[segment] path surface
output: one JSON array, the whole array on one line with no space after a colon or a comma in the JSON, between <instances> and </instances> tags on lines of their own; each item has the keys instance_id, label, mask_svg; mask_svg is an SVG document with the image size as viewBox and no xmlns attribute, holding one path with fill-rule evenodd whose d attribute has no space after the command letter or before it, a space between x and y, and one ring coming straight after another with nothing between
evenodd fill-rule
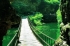
<instances>
[{"instance_id":1,"label":"path surface","mask_svg":"<svg viewBox=\"0 0 70 46\"><path fill-rule=\"evenodd\" d=\"M26 17L22 19L21 29L19 41L22 43L17 46L43 46L36 38L31 30L29 26L27 17Z\"/></svg>"}]
</instances>

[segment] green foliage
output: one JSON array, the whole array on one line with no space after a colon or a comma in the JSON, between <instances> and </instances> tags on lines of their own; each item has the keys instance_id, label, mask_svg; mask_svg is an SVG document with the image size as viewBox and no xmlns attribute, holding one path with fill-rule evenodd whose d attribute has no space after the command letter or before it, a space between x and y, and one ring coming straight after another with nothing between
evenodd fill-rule
<instances>
[{"instance_id":1,"label":"green foliage","mask_svg":"<svg viewBox=\"0 0 70 46\"><path fill-rule=\"evenodd\" d=\"M30 16L30 18L35 25L42 25L41 21L43 16L41 13L37 12L34 16Z\"/></svg>"},{"instance_id":2,"label":"green foliage","mask_svg":"<svg viewBox=\"0 0 70 46\"><path fill-rule=\"evenodd\" d=\"M9 29L7 33L3 38L3 46L7 46L16 33L17 33L18 29L19 28L13 28Z\"/></svg>"},{"instance_id":3,"label":"green foliage","mask_svg":"<svg viewBox=\"0 0 70 46\"><path fill-rule=\"evenodd\" d=\"M45 2L52 3L50 4L57 3L59 2L59 0L45 0Z\"/></svg>"},{"instance_id":4,"label":"green foliage","mask_svg":"<svg viewBox=\"0 0 70 46\"><path fill-rule=\"evenodd\" d=\"M42 22L46 23L49 22L57 22L56 15L56 13L59 7L59 1L57 0L43 0L38 7L38 11L42 13L43 14L43 18ZM50 19L49 20L49 18L50 18Z\"/></svg>"},{"instance_id":5,"label":"green foliage","mask_svg":"<svg viewBox=\"0 0 70 46\"><path fill-rule=\"evenodd\" d=\"M20 1L14 1L12 4L12 5L16 11L18 13L23 14L23 12L25 12L28 8L27 9L28 6L22 2Z\"/></svg>"},{"instance_id":6,"label":"green foliage","mask_svg":"<svg viewBox=\"0 0 70 46\"><path fill-rule=\"evenodd\" d=\"M58 23L62 22L62 18L60 8L59 8L56 13L57 15L57 17Z\"/></svg>"},{"instance_id":7,"label":"green foliage","mask_svg":"<svg viewBox=\"0 0 70 46\"><path fill-rule=\"evenodd\" d=\"M11 4L16 11L17 13L27 15L31 14L37 10L37 6L40 4L41 0L14 0Z\"/></svg>"},{"instance_id":8,"label":"green foliage","mask_svg":"<svg viewBox=\"0 0 70 46\"><path fill-rule=\"evenodd\" d=\"M47 23L41 26L36 26L36 29L45 34L46 35L50 36L51 38L56 39L58 38L60 34L60 30L58 26L58 23Z\"/></svg>"}]
</instances>

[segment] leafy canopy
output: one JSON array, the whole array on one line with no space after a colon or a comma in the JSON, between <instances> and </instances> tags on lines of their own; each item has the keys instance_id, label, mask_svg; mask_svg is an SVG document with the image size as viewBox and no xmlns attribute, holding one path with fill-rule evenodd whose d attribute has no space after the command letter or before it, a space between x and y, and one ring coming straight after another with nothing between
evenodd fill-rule
<instances>
[{"instance_id":1,"label":"leafy canopy","mask_svg":"<svg viewBox=\"0 0 70 46\"><path fill-rule=\"evenodd\" d=\"M44 1L52 4L55 3L59 3L59 0L46 0Z\"/></svg>"},{"instance_id":2,"label":"leafy canopy","mask_svg":"<svg viewBox=\"0 0 70 46\"><path fill-rule=\"evenodd\" d=\"M37 12L34 16L30 16L30 18L33 22L35 25L42 25L41 21L43 16L41 13Z\"/></svg>"}]
</instances>

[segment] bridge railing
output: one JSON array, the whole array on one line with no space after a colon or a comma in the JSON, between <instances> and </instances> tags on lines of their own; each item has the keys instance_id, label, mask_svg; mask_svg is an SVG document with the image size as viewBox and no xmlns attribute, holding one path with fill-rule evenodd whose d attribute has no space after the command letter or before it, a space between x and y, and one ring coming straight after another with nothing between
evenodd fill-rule
<instances>
[{"instance_id":1,"label":"bridge railing","mask_svg":"<svg viewBox=\"0 0 70 46\"><path fill-rule=\"evenodd\" d=\"M11 40L7 45L8 46L17 46L20 34L21 22L21 20L17 31Z\"/></svg>"},{"instance_id":2,"label":"bridge railing","mask_svg":"<svg viewBox=\"0 0 70 46\"><path fill-rule=\"evenodd\" d=\"M8 44L7 46L13 46L17 45L17 42L18 32L17 32Z\"/></svg>"},{"instance_id":3,"label":"bridge railing","mask_svg":"<svg viewBox=\"0 0 70 46\"><path fill-rule=\"evenodd\" d=\"M34 34L38 39L44 46L52 46L54 43L55 41L56 40L46 35L40 31L35 28L35 26L33 26L32 21L31 23L29 16L28 19L30 27Z\"/></svg>"}]
</instances>

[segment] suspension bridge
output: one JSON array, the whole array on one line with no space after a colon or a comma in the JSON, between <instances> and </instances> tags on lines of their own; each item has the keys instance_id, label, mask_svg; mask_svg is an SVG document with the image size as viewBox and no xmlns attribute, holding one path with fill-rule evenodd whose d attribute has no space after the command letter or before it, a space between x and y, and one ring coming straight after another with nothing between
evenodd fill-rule
<instances>
[{"instance_id":1,"label":"suspension bridge","mask_svg":"<svg viewBox=\"0 0 70 46\"><path fill-rule=\"evenodd\" d=\"M37 30L33 25L28 16L24 16L26 17L22 17L20 24L17 31L13 37L6 46L52 46L54 44L55 40L52 38L48 36L40 31Z\"/></svg>"},{"instance_id":2,"label":"suspension bridge","mask_svg":"<svg viewBox=\"0 0 70 46\"><path fill-rule=\"evenodd\" d=\"M28 20L27 17L24 17L22 18L21 29L19 41L22 43L18 44L18 46L43 46L37 39L34 35L29 26Z\"/></svg>"}]
</instances>

